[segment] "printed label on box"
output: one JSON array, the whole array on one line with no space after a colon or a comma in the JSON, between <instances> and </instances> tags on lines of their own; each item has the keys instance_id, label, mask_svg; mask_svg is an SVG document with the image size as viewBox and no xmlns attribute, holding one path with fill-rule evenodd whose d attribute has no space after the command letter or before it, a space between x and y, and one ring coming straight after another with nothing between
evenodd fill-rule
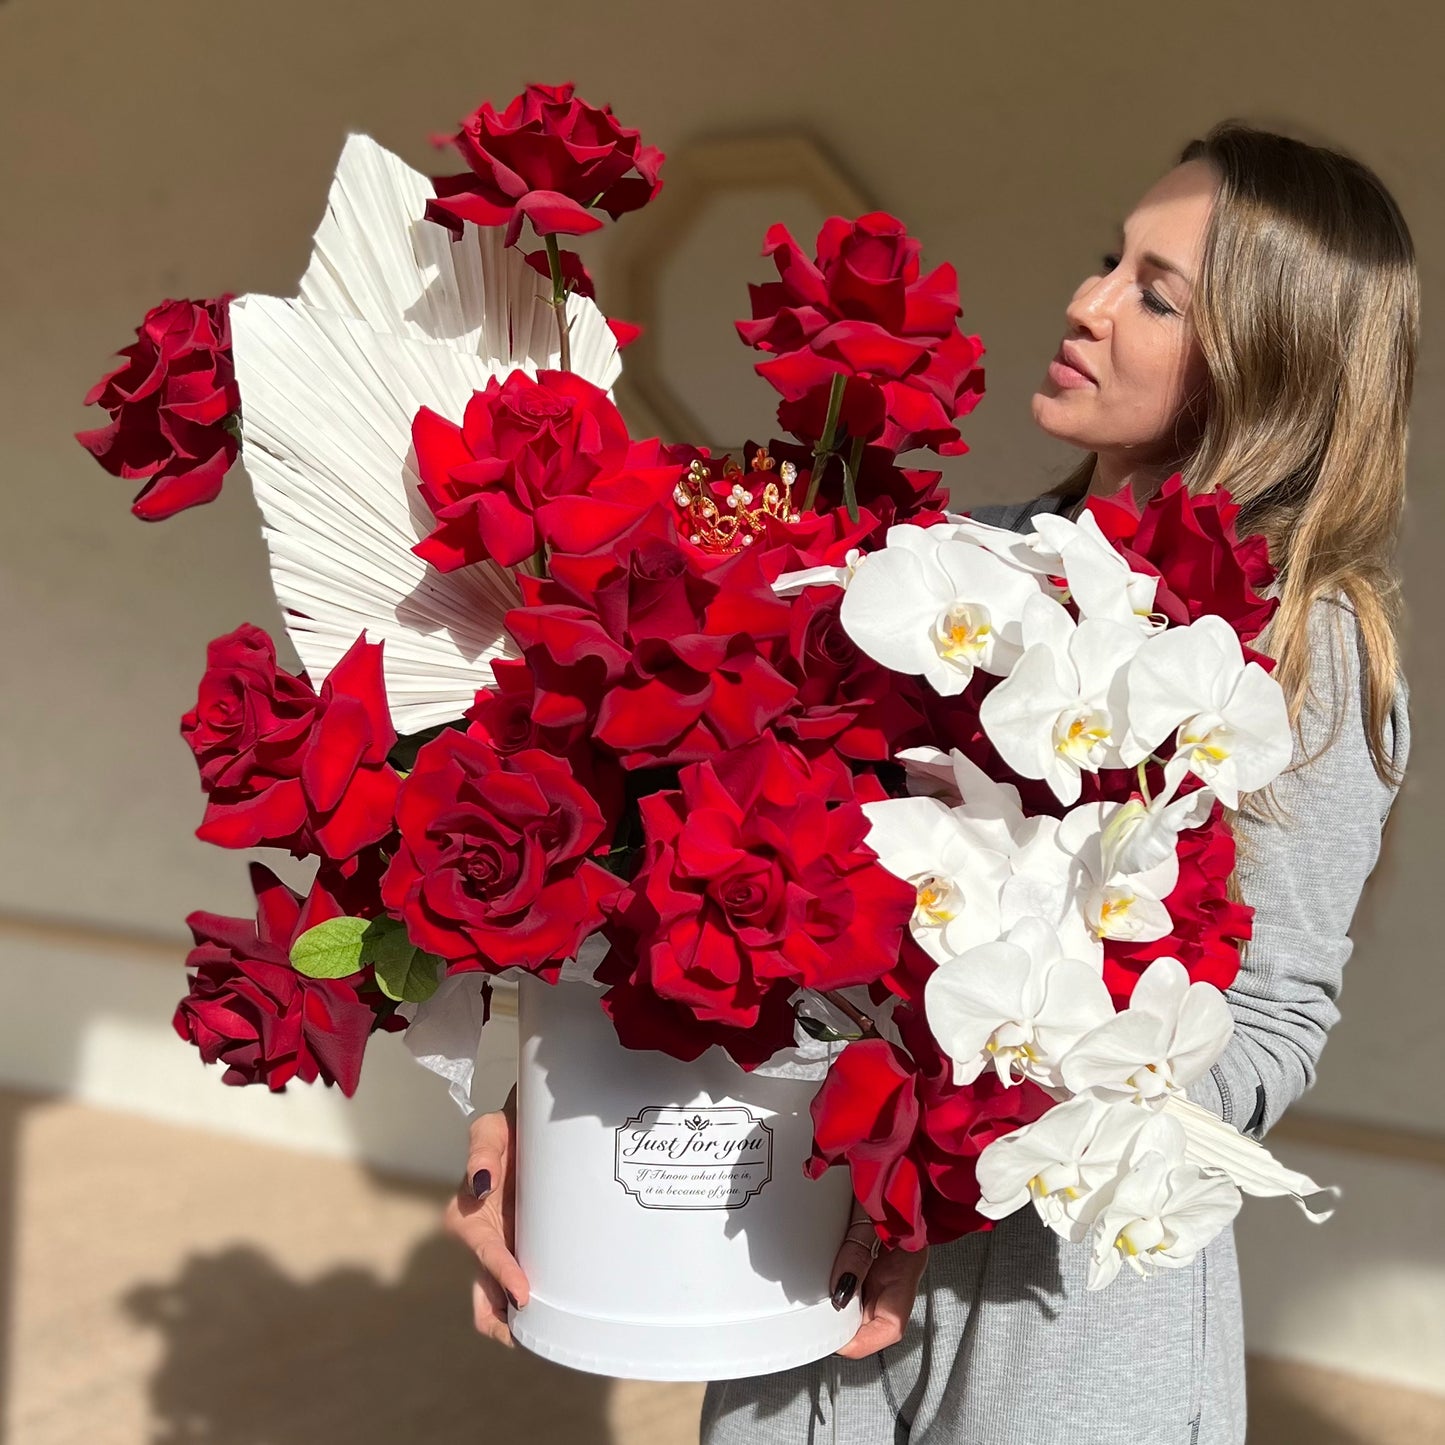
<instances>
[{"instance_id":1,"label":"printed label on box","mask_svg":"<svg viewBox=\"0 0 1445 1445\"><path fill-rule=\"evenodd\" d=\"M643 1207L654 1209L739 1209L771 1179L772 1129L743 1105L684 1108L649 1106L616 1130L615 1178Z\"/></svg>"}]
</instances>

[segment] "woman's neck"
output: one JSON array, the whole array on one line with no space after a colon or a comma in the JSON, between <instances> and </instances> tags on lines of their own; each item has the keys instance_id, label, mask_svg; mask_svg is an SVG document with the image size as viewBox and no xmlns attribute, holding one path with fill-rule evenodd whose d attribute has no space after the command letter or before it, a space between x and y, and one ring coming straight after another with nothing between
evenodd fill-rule
<instances>
[{"instance_id":1,"label":"woman's neck","mask_svg":"<svg viewBox=\"0 0 1445 1445\"><path fill-rule=\"evenodd\" d=\"M1126 485L1130 486L1136 503L1142 506L1159 490L1167 479L1180 469L1178 464L1162 465L1136 461L1126 452L1096 453L1094 468L1086 495L1100 496L1116 493Z\"/></svg>"}]
</instances>

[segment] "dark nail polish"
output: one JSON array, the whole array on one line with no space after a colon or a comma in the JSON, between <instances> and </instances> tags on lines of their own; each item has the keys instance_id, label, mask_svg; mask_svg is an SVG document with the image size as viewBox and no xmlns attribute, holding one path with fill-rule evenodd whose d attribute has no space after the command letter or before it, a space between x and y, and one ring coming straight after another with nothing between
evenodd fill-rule
<instances>
[{"instance_id":1,"label":"dark nail polish","mask_svg":"<svg viewBox=\"0 0 1445 1445\"><path fill-rule=\"evenodd\" d=\"M831 1301L835 1310L842 1310L850 1300L857 1286L857 1280L855 1275L850 1272L841 1276L831 1297Z\"/></svg>"},{"instance_id":2,"label":"dark nail polish","mask_svg":"<svg viewBox=\"0 0 1445 1445\"><path fill-rule=\"evenodd\" d=\"M521 1306L513 1293L509 1289L504 1291L513 1309L520 1309Z\"/></svg>"},{"instance_id":3,"label":"dark nail polish","mask_svg":"<svg viewBox=\"0 0 1445 1445\"><path fill-rule=\"evenodd\" d=\"M471 1186L474 1196L479 1200L483 1200L490 1194L492 1187L490 1170L480 1168L472 1177Z\"/></svg>"}]
</instances>

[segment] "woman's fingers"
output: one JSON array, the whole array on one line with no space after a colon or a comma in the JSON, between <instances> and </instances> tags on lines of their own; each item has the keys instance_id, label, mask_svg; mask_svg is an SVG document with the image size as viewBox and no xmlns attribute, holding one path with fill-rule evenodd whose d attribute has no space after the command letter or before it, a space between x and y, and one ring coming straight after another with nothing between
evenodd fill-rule
<instances>
[{"instance_id":1,"label":"woman's fingers","mask_svg":"<svg viewBox=\"0 0 1445 1445\"><path fill-rule=\"evenodd\" d=\"M473 1284L473 1299L474 1325L478 1332L508 1347L513 1347L515 1342L508 1325L505 1298L495 1280L479 1272Z\"/></svg>"},{"instance_id":2,"label":"woman's fingers","mask_svg":"<svg viewBox=\"0 0 1445 1445\"><path fill-rule=\"evenodd\" d=\"M912 1252L896 1249L884 1249L873 1263L867 1274L862 1297L862 1322L854 1338L836 1352L841 1356L852 1359L863 1358L900 1341L910 1317L927 1256L927 1250Z\"/></svg>"},{"instance_id":3,"label":"woman's fingers","mask_svg":"<svg viewBox=\"0 0 1445 1445\"><path fill-rule=\"evenodd\" d=\"M483 1321L500 1317L502 1331L507 1334L505 1308L507 1296L520 1308L530 1300L529 1283L513 1252L515 1183L512 1173L515 1089L502 1110L479 1116L471 1125L468 1159L463 1180L445 1211L445 1230L472 1252L479 1266L480 1292L474 1291L474 1311L479 1331L498 1337ZM492 1314L483 1314L489 1300Z\"/></svg>"},{"instance_id":4,"label":"woman's fingers","mask_svg":"<svg viewBox=\"0 0 1445 1445\"><path fill-rule=\"evenodd\" d=\"M859 1290L867 1277L874 1258L874 1246L877 1236L871 1221L866 1217L851 1220L846 1232L844 1240L835 1257L830 1278L830 1292L834 1309L842 1310Z\"/></svg>"},{"instance_id":5,"label":"woman's fingers","mask_svg":"<svg viewBox=\"0 0 1445 1445\"><path fill-rule=\"evenodd\" d=\"M525 1306L530 1296L529 1281L508 1245L510 1230L504 1220L501 1199L495 1194L486 1200L478 1203L464 1184L448 1204L444 1220L445 1230L472 1252L481 1268L494 1278L501 1290L510 1295L518 1307Z\"/></svg>"},{"instance_id":6,"label":"woman's fingers","mask_svg":"<svg viewBox=\"0 0 1445 1445\"><path fill-rule=\"evenodd\" d=\"M465 1173L465 1185L479 1202L502 1190L509 1180L512 1148L512 1121L507 1110L480 1114L470 1125L469 1150Z\"/></svg>"}]
</instances>

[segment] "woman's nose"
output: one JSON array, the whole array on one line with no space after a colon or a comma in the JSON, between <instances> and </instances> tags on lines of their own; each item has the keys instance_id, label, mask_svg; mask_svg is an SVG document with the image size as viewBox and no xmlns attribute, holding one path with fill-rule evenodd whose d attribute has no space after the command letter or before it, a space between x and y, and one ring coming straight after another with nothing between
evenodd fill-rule
<instances>
[{"instance_id":1,"label":"woman's nose","mask_svg":"<svg viewBox=\"0 0 1445 1445\"><path fill-rule=\"evenodd\" d=\"M1097 339L1106 334L1112 323L1112 301L1110 291L1105 278L1097 278L1079 289L1065 310L1067 324L1076 331L1083 332Z\"/></svg>"}]
</instances>

